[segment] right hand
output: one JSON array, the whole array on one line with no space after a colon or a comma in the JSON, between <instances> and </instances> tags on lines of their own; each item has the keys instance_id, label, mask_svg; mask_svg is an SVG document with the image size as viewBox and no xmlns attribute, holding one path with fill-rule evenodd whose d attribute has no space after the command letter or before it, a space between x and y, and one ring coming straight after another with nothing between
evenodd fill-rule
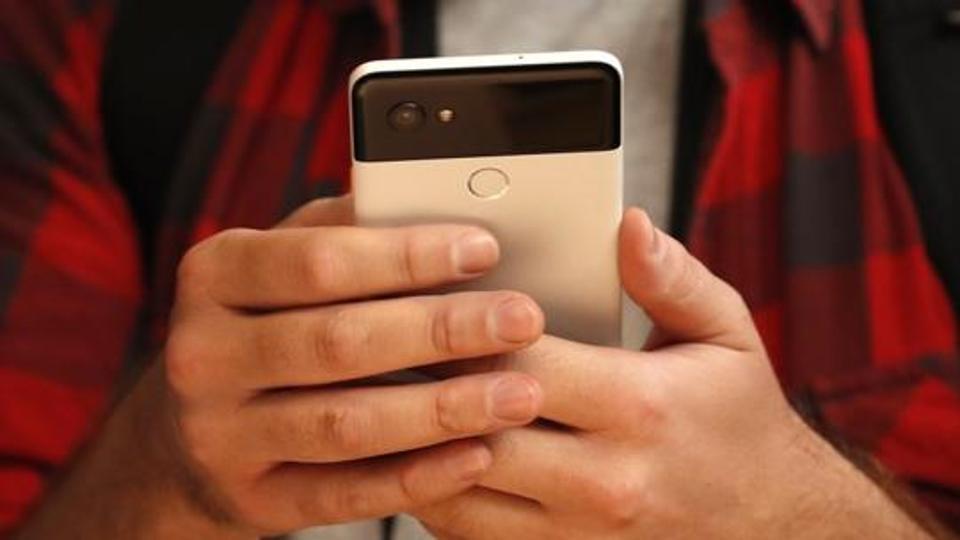
<instances>
[{"instance_id":1,"label":"right hand","mask_svg":"<svg viewBox=\"0 0 960 540\"><path fill-rule=\"evenodd\" d=\"M475 437L533 421L542 401L539 384L527 374L504 372L464 376L443 381L393 386L357 385L359 379L448 360L497 354L523 348L541 337L544 315L530 298L514 292L478 292L396 298L386 296L474 279L495 265L499 251L491 234L471 226L439 225L386 229L328 226L332 215L346 216L341 200L313 202L273 230L228 230L203 241L188 252L180 265L177 297L169 338L159 373L145 378L164 386L167 446L179 465L185 491L199 486L199 497L208 513L238 530L267 536L310 526L388 515L448 498L474 485L490 465L490 451Z\"/></svg>"}]
</instances>

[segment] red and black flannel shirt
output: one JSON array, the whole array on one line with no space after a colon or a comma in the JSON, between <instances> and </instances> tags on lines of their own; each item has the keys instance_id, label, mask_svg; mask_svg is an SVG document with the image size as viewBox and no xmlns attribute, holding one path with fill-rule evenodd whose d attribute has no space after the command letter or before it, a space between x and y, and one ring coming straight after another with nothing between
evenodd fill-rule
<instances>
[{"instance_id":1,"label":"red and black flannel shirt","mask_svg":"<svg viewBox=\"0 0 960 540\"><path fill-rule=\"evenodd\" d=\"M143 283L135 226L126 203L111 175L98 106L101 65L113 9L111 0L0 0L0 531L15 525L106 410L125 362L151 354L162 342L177 259L191 244L220 229L234 226L267 227L304 200L345 190L348 162L345 74L360 60L385 54L395 39L395 9L389 0L376 1L383 32L350 26L360 19L341 15L363 7L364 1L255 0L207 92L176 168L157 240L155 282ZM762 2L712 1L706 25L728 86L722 132L705 174L694 230L693 250L745 292L787 387L810 389L833 424L853 440L874 451L904 477L951 489L959 485L955 339L953 320L922 252L910 203L874 120L866 47L852 0L795 0L811 31L809 40L793 39L785 50L753 10ZM948 497L928 499L948 511Z\"/></svg>"},{"instance_id":2,"label":"red and black flannel shirt","mask_svg":"<svg viewBox=\"0 0 960 540\"><path fill-rule=\"evenodd\" d=\"M137 231L120 188L111 176L100 114L101 67L115 7L111 0L0 0L0 533L16 524L95 426L113 396L122 368L138 357L150 355L162 341L177 260L190 245L219 230L234 226L267 227L310 198L344 192L349 165L346 83L350 69L366 59L388 55L395 37L396 15L392 1L377 1L375 11L364 1L254 0L215 75L193 124L171 184L157 238L155 283L143 283Z\"/></svg>"},{"instance_id":3,"label":"red and black flannel shirt","mask_svg":"<svg viewBox=\"0 0 960 540\"><path fill-rule=\"evenodd\" d=\"M929 262L907 186L878 121L867 36L863 25L862 0L791 0L792 11L777 2L754 2L747 0L705 0L704 22L710 54L725 88L710 159L705 165L695 202L689 240L693 253L745 295L785 389L801 395L819 411L821 421L847 443L870 452L901 478L913 484L922 500L960 530L960 360L957 353L957 323L942 285Z\"/></svg>"}]
</instances>

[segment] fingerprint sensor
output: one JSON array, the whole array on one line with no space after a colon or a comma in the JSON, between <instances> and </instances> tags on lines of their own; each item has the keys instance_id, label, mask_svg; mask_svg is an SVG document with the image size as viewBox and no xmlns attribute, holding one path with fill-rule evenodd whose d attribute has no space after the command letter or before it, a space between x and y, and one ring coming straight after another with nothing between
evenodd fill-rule
<instances>
[{"instance_id":1,"label":"fingerprint sensor","mask_svg":"<svg viewBox=\"0 0 960 540\"><path fill-rule=\"evenodd\" d=\"M492 199L502 196L508 189L510 184L508 176L498 169L492 168L483 168L472 173L468 181L468 188L471 194L479 198L488 199Z\"/></svg>"}]
</instances>

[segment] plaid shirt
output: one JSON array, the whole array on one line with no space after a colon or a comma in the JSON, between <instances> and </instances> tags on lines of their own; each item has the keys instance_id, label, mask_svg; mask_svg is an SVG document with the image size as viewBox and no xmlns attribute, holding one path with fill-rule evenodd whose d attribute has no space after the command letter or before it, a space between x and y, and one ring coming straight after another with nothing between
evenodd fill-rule
<instances>
[{"instance_id":1,"label":"plaid shirt","mask_svg":"<svg viewBox=\"0 0 960 540\"><path fill-rule=\"evenodd\" d=\"M882 132L876 113L869 52L859 0L792 0L792 11L779 2L753 2L746 0L706 0L704 25L710 52L725 87L721 116L696 199L689 239L693 253L740 291L750 306L784 386L817 409L822 423L848 443L871 452L896 474L915 486L922 500L960 530L960 364L957 353L957 325L944 290L927 257L907 185Z\"/></svg>"},{"instance_id":2,"label":"plaid shirt","mask_svg":"<svg viewBox=\"0 0 960 540\"><path fill-rule=\"evenodd\" d=\"M210 85L174 175L158 236L154 283L143 283L135 226L121 192L111 177L99 110L100 70L113 9L110 0L0 0L0 530L15 525L105 412L124 368L149 355L162 343L177 259L191 244L220 229L236 226L267 227L306 199L343 192L349 164L345 84L349 69L364 58L385 55L396 40L395 7L386 0L364 18L362 1L256 0ZM853 1L797 2L809 23L811 42L796 37L784 55L761 19L749 17L740 0L712 2L707 24L728 88L725 120L699 199L693 249L742 290L750 302L787 386L812 391L830 421L854 441L872 449L904 477L947 491L958 485L958 409L952 316L925 259L902 182L875 125L864 42ZM946 496L930 502L949 504Z\"/></svg>"},{"instance_id":3,"label":"plaid shirt","mask_svg":"<svg viewBox=\"0 0 960 540\"><path fill-rule=\"evenodd\" d=\"M255 0L206 93L173 176L158 234L154 283L143 283L137 232L123 195L111 177L99 107L101 65L115 7L108 0L0 0L0 533L20 520L29 506L39 498L47 480L62 467L106 410L124 366L149 356L162 341L178 258L191 244L219 230L234 226L267 227L309 198L344 192L349 169L346 82L350 70L363 60L387 55L397 15L391 1L379 1L375 12L363 1Z\"/></svg>"}]
</instances>

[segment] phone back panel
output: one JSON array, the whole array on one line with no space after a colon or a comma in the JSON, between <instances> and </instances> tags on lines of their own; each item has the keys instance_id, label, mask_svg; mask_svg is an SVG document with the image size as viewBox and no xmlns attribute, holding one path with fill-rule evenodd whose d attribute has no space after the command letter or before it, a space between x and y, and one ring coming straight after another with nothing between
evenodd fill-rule
<instances>
[{"instance_id":1,"label":"phone back panel","mask_svg":"<svg viewBox=\"0 0 960 540\"><path fill-rule=\"evenodd\" d=\"M622 210L622 99L620 66L615 57L600 51L374 61L359 67L351 77L351 107L353 156L352 180L358 223L365 226L396 226L423 223L464 223L482 226L497 236L501 250L500 264L489 275L458 287L467 290L516 290L531 295L545 311L548 333L584 342L614 346L621 344L621 294L617 265L617 233ZM386 128L383 119L398 101L417 101L428 110L448 104L463 114L446 129L432 123L419 130L398 132ZM587 80L599 89L597 101L564 103L580 94L565 83L569 80ZM507 186L498 194L472 189L471 177L491 173ZM521 100L512 84L541 83L544 76L562 86L538 86L543 92ZM583 148L574 149L588 132L598 134ZM554 151L526 152L523 148L540 149L554 145ZM503 96L515 96L509 101L497 101ZM575 119L601 119L600 123ZM363 81L378 80L376 87Z\"/></svg>"},{"instance_id":2,"label":"phone back panel","mask_svg":"<svg viewBox=\"0 0 960 540\"><path fill-rule=\"evenodd\" d=\"M479 280L463 285L463 289L490 290L510 289L528 293L544 309L549 333L580 341L605 345L620 344L621 293L617 265L617 233L622 205L622 158L620 148L610 151L387 162L354 162L353 181L358 222L368 226L390 226L437 222L469 223L485 227L497 237L501 248L501 263L495 271ZM510 184L499 197L481 198L473 194L467 184L474 173L491 167L504 173Z\"/></svg>"}]
</instances>

